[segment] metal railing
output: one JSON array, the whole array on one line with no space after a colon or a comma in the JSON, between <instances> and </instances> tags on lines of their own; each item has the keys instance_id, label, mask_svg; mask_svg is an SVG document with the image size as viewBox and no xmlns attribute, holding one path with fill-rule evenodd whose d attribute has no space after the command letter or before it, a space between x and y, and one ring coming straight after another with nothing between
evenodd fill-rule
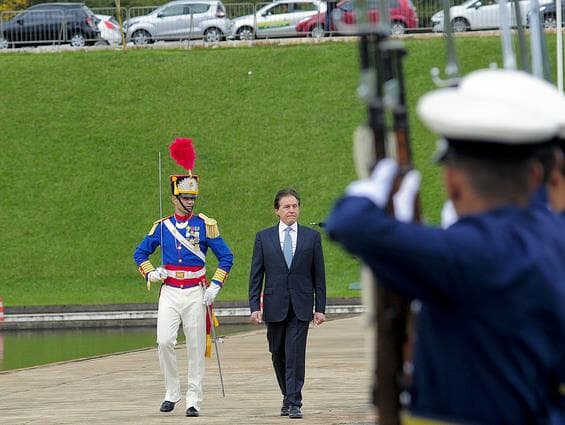
<instances>
[{"instance_id":1,"label":"metal railing","mask_svg":"<svg viewBox=\"0 0 565 425\"><path fill-rule=\"evenodd\" d=\"M129 45L143 45L157 42L177 40L189 42L202 39L206 43L216 43L226 40L304 36L317 37L348 35L356 32L354 11L337 3L330 4L331 13L326 13L327 3L314 0L310 3L289 2L285 3L230 3L216 7L213 3L194 3L176 7L160 6L122 8L118 18L116 8L92 8L94 14L110 19L114 17L114 25L97 20L94 26L59 11L9 11L0 13L0 48L45 44L81 46L96 44L119 44L123 33ZM394 34L443 30L443 21L440 0L388 0L390 5L391 25ZM453 0L450 15L454 31L497 29L499 25L499 6L496 0ZM530 12L530 0L523 0L519 2L522 13L523 24L527 25ZM545 16L542 12L541 18L548 28L555 25L555 13ZM369 17L375 21L379 18L376 9ZM540 0L542 7L553 0ZM512 24L516 24L513 10L511 10ZM117 22L123 22L121 29Z\"/></svg>"}]
</instances>

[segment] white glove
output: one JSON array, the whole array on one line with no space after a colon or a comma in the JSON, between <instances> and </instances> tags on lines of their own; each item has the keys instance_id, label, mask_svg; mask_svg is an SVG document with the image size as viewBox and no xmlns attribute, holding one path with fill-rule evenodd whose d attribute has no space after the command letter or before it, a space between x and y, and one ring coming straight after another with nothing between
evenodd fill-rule
<instances>
[{"instance_id":1,"label":"white glove","mask_svg":"<svg viewBox=\"0 0 565 425\"><path fill-rule=\"evenodd\" d=\"M416 197L419 190L421 179L421 174L416 170L410 170L404 177L398 191L393 197L394 214L397 220L407 223L413 222L414 218Z\"/></svg>"},{"instance_id":2,"label":"white glove","mask_svg":"<svg viewBox=\"0 0 565 425\"><path fill-rule=\"evenodd\" d=\"M203 304L209 305L213 304L214 301L221 288L221 285L213 281L212 282L206 290L204 294L203 300Z\"/></svg>"},{"instance_id":3,"label":"white glove","mask_svg":"<svg viewBox=\"0 0 565 425\"><path fill-rule=\"evenodd\" d=\"M458 221L458 217L452 201L449 200L445 202L441 212L441 225L444 229L449 227L457 221Z\"/></svg>"},{"instance_id":4,"label":"white glove","mask_svg":"<svg viewBox=\"0 0 565 425\"><path fill-rule=\"evenodd\" d=\"M398 170L398 164L393 160L389 158L385 158L378 162L370 178L356 181L349 185L346 191L347 195L352 196L358 196L367 198L380 208L384 208L388 201L392 188L393 182Z\"/></svg>"},{"instance_id":5,"label":"white glove","mask_svg":"<svg viewBox=\"0 0 565 425\"><path fill-rule=\"evenodd\" d=\"M162 281L167 277L167 273L165 269L162 267L158 267L158 268L152 271L147 274L147 289L150 290L150 284L153 283L157 282Z\"/></svg>"}]
</instances>

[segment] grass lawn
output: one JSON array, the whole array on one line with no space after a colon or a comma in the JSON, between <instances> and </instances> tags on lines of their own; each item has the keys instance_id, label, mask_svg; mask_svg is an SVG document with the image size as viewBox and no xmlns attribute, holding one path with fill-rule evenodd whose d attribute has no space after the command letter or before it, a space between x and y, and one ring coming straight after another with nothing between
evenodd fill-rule
<instances>
[{"instance_id":1,"label":"grass lawn","mask_svg":"<svg viewBox=\"0 0 565 425\"><path fill-rule=\"evenodd\" d=\"M223 49L102 51L46 54L0 54L1 235L3 242L0 294L6 306L154 302L158 296L157 286L148 293L132 259L132 251L159 216L158 153L163 156L164 213L171 213L167 175L184 171L168 157L168 146L174 137L192 137L198 156L194 170L201 176L201 196L196 209L218 220L220 231L236 255L235 267L219 300L246 299L250 258L255 232L275 223L272 202L276 190L293 185L302 195L301 223L322 222L332 204L355 175L351 155L351 136L356 126L365 120L366 111L355 95L359 75L356 43L337 42L324 44ZM413 112L418 97L434 87L428 70L444 64L444 44L439 39L408 40L406 71L414 150L417 166L423 173L423 208L428 222L437 222L443 199L437 168L429 162L435 138L420 125ZM329 297L358 296L348 285L358 280L358 263L324 238ZM464 73L501 60L499 39L490 37L458 38L459 59ZM216 262L212 259L208 268L210 275ZM547 37L552 50L555 37Z\"/></svg>"}]
</instances>

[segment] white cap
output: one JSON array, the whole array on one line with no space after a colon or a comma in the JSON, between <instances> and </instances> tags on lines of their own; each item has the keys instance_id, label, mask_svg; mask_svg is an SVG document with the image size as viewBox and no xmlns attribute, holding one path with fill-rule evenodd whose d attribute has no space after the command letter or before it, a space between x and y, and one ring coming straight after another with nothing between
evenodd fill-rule
<instances>
[{"instance_id":1,"label":"white cap","mask_svg":"<svg viewBox=\"0 0 565 425\"><path fill-rule=\"evenodd\" d=\"M460 89L464 92L479 95L497 96L510 102L520 102L524 99L535 107L541 109L548 114L555 114L555 118L559 124L559 138L565 139L565 96L553 85L545 80L533 77L524 71L514 70L485 69L473 72L466 76L460 84Z\"/></svg>"},{"instance_id":2,"label":"white cap","mask_svg":"<svg viewBox=\"0 0 565 425\"><path fill-rule=\"evenodd\" d=\"M424 124L450 142L454 140L504 145L508 148L513 146L541 144L555 138L565 119L560 121L559 116L554 110L558 93L555 89L549 90L544 82L523 72L507 70L482 70L470 74L462 80L459 87L438 89L423 96L418 103L417 111ZM542 91L539 86L545 86Z\"/></svg>"}]
</instances>

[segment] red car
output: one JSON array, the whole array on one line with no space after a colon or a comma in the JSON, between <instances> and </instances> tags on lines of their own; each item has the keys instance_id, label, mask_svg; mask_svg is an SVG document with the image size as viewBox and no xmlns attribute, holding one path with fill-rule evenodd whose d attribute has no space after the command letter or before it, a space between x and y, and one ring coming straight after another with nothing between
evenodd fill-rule
<instances>
[{"instance_id":1,"label":"red car","mask_svg":"<svg viewBox=\"0 0 565 425\"><path fill-rule=\"evenodd\" d=\"M304 19L297 24L296 29L297 33L305 35L309 35L314 38L320 38L326 36L326 14L327 13L323 12ZM331 32L335 32L336 30L334 23L331 20L329 27Z\"/></svg>"},{"instance_id":2,"label":"red car","mask_svg":"<svg viewBox=\"0 0 565 425\"><path fill-rule=\"evenodd\" d=\"M406 29L411 29L418 28L418 19L416 9L411 0L389 0L389 9L391 28L391 33L395 35L405 34ZM331 13L330 31L342 34L353 34L358 32L354 7L351 0L342 0L338 2L336 7ZM326 13L321 13L299 22L296 28L297 32L311 35L313 37L323 37L326 33ZM378 0L369 0L369 19L371 23L377 23L379 19L379 7Z\"/></svg>"}]
</instances>

